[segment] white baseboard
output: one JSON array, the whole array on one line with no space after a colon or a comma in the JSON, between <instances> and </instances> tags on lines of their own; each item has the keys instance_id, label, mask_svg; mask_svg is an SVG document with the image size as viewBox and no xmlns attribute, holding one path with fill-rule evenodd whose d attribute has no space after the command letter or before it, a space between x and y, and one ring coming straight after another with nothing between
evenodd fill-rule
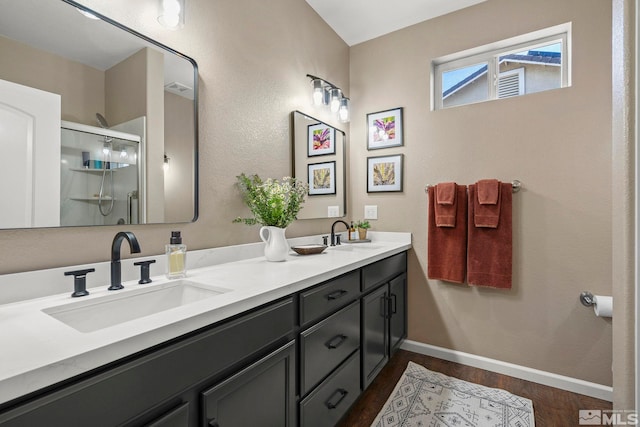
<instances>
[{"instance_id":1,"label":"white baseboard","mask_svg":"<svg viewBox=\"0 0 640 427\"><path fill-rule=\"evenodd\" d=\"M462 364L506 375L541 384L608 401L613 401L613 391L612 387L586 381L531 368L485 357L409 340L405 340L401 347L402 349Z\"/></svg>"}]
</instances>

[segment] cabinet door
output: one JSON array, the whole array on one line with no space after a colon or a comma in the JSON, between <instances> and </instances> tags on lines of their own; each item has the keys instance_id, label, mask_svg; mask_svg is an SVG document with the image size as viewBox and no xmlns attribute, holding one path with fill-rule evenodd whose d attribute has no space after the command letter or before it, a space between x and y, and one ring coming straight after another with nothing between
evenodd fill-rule
<instances>
[{"instance_id":1,"label":"cabinet door","mask_svg":"<svg viewBox=\"0 0 640 427\"><path fill-rule=\"evenodd\" d=\"M388 319L386 318L388 305L387 294L388 285L384 285L370 294L364 297L362 301L362 373L363 389L365 389L382 368L388 362Z\"/></svg>"},{"instance_id":2,"label":"cabinet door","mask_svg":"<svg viewBox=\"0 0 640 427\"><path fill-rule=\"evenodd\" d=\"M296 417L295 406L295 342L293 341L208 390L202 393L204 413L203 426L238 427L256 426L271 427L293 427Z\"/></svg>"},{"instance_id":3,"label":"cabinet door","mask_svg":"<svg viewBox=\"0 0 640 427\"><path fill-rule=\"evenodd\" d=\"M406 314L407 296L407 288L406 273L390 281L389 305L390 317L390 354L393 354L399 347L407 333L407 318Z\"/></svg>"}]
</instances>

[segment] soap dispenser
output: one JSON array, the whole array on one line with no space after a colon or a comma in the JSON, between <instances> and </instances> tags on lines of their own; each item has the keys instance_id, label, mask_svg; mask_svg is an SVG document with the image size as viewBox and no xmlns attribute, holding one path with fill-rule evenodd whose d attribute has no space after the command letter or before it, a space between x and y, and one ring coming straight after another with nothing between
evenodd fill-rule
<instances>
[{"instance_id":1,"label":"soap dispenser","mask_svg":"<svg viewBox=\"0 0 640 427\"><path fill-rule=\"evenodd\" d=\"M167 265L167 273L166 275L168 279L182 278L186 277L186 245L182 244L181 231L172 231L171 233L170 244L166 245Z\"/></svg>"}]
</instances>

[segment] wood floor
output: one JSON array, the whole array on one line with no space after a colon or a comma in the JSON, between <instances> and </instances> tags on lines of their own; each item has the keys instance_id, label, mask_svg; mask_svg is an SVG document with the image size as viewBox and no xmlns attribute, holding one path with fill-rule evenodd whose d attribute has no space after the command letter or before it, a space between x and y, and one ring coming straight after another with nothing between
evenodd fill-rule
<instances>
[{"instance_id":1,"label":"wood floor","mask_svg":"<svg viewBox=\"0 0 640 427\"><path fill-rule=\"evenodd\" d=\"M355 404L339 425L339 427L369 427L388 398L405 369L409 361L419 364L431 370L467 381L484 385L488 387L504 389L512 393L532 400L534 409L536 427L555 427L578 426L578 409L612 410L612 403L586 396L495 373L403 350L399 350Z\"/></svg>"}]
</instances>

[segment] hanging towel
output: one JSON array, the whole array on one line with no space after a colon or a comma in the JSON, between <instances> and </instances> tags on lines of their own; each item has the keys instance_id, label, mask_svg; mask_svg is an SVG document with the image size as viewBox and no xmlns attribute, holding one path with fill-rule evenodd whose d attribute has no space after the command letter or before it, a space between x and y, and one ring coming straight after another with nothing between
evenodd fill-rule
<instances>
[{"instance_id":1,"label":"hanging towel","mask_svg":"<svg viewBox=\"0 0 640 427\"><path fill-rule=\"evenodd\" d=\"M474 285L487 286L497 288L510 289L512 285L512 183L500 183L499 188L498 205L500 205L499 218L495 228L484 226L478 226L471 220L468 224L467 275L469 284ZM469 185L468 198L469 218L473 218L479 205L477 197L477 184Z\"/></svg>"},{"instance_id":2,"label":"hanging towel","mask_svg":"<svg viewBox=\"0 0 640 427\"><path fill-rule=\"evenodd\" d=\"M429 188L428 231L428 278L460 283L464 283L466 267L467 209L466 186L456 184L456 192L455 197L457 210L455 214L455 227L437 227L435 218L436 190L433 186Z\"/></svg>"},{"instance_id":3,"label":"hanging towel","mask_svg":"<svg viewBox=\"0 0 640 427\"><path fill-rule=\"evenodd\" d=\"M481 180L476 183L477 197L468 200L474 203L474 215L469 218L473 218L475 227L485 227L494 228L498 227L500 217L501 205L501 182L495 179L488 179L486 180Z\"/></svg>"},{"instance_id":4,"label":"hanging towel","mask_svg":"<svg viewBox=\"0 0 640 427\"><path fill-rule=\"evenodd\" d=\"M434 205L435 213L435 222L437 227L455 227L456 223L457 197L456 198L457 186L455 182L448 182L435 185L435 195L434 199L429 199L435 201Z\"/></svg>"}]
</instances>

